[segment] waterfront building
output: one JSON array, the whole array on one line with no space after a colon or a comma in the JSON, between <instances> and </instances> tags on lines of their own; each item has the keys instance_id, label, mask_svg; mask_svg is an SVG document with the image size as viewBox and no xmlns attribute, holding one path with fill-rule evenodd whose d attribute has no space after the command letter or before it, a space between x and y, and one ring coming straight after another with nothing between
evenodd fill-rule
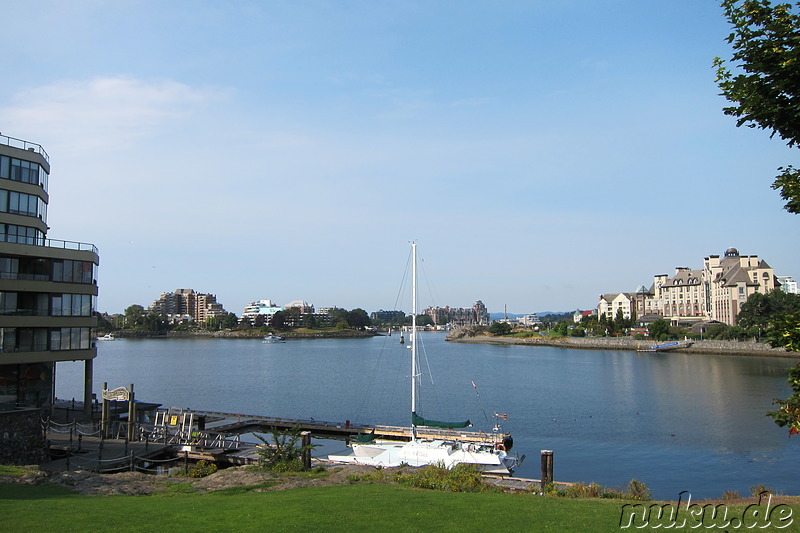
<instances>
[{"instance_id":1,"label":"waterfront building","mask_svg":"<svg viewBox=\"0 0 800 533\"><path fill-rule=\"evenodd\" d=\"M616 317L617 311L621 309L625 318L630 318L635 310L637 316L660 316L677 326L690 327L701 322L714 321L736 326L736 318L741 307L753 293L765 294L782 285L771 267L757 256L741 256L736 248L728 248L723 257L712 255L704 258L703 269L695 270L685 267L677 267L673 276L662 274L655 275L650 289L641 286L633 293L614 293L601 295L597 308L598 316ZM786 280L786 287L792 288L791 282Z\"/></svg>"},{"instance_id":2,"label":"waterfront building","mask_svg":"<svg viewBox=\"0 0 800 533\"><path fill-rule=\"evenodd\" d=\"M673 277L663 274L654 276L653 290L650 301L654 301L653 309L648 309L648 313L656 313L670 319L674 322L681 320L698 322L703 320L706 315L704 311L703 276L703 270L692 270L686 267L677 267Z\"/></svg>"},{"instance_id":3,"label":"waterfront building","mask_svg":"<svg viewBox=\"0 0 800 533\"><path fill-rule=\"evenodd\" d=\"M275 305L270 299L263 299L249 304L245 308L239 323L246 321L253 327L260 327L269 324L273 315L279 311L284 311L283 307Z\"/></svg>"},{"instance_id":4,"label":"waterfront building","mask_svg":"<svg viewBox=\"0 0 800 533\"><path fill-rule=\"evenodd\" d=\"M220 320L224 319L227 313L221 304L216 301L216 296L212 294L198 293L191 289L178 289L173 292L163 293L158 298L147 310L161 314L167 317L180 317L181 322L185 320L185 315L191 316L191 320L204 326L210 317Z\"/></svg>"},{"instance_id":5,"label":"waterfront building","mask_svg":"<svg viewBox=\"0 0 800 533\"><path fill-rule=\"evenodd\" d=\"M47 239L47 208L50 199L48 189L50 170L50 159L43 147L34 143L0 135L0 353L0 411L18 408L49 409L54 401L55 379L55 363L65 361L82 361L84 369L83 408L91 409L92 399L93 361L96 356L94 328L98 325L95 313L99 256L95 245L76 242Z\"/></svg>"},{"instance_id":6,"label":"waterfront building","mask_svg":"<svg viewBox=\"0 0 800 533\"><path fill-rule=\"evenodd\" d=\"M721 259L717 254L704 258L703 280L705 311L706 318L719 321L731 325L736 325L736 318L741 307L752 294L757 293L765 294L775 289L777 284L773 269L764 260L760 260L757 255L749 256L741 256L736 248L729 248Z\"/></svg>"},{"instance_id":7,"label":"waterfront building","mask_svg":"<svg viewBox=\"0 0 800 533\"><path fill-rule=\"evenodd\" d=\"M610 293L600 295L597 311L598 318L605 316L608 319L616 319L617 315L621 312L623 318L629 319L633 317L636 293Z\"/></svg>"}]
</instances>

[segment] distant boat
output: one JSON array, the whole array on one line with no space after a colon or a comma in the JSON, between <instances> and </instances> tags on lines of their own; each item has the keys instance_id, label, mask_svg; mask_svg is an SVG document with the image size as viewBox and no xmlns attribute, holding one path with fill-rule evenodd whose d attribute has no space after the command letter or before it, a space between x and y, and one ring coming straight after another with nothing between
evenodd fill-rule
<instances>
[{"instance_id":1,"label":"distant boat","mask_svg":"<svg viewBox=\"0 0 800 533\"><path fill-rule=\"evenodd\" d=\"M645 348L641 348L637 349L637 352L659 352L670 351L682 348L687 348L693 345L693 341L678 341L667 343L655 345Z\"/></svg>"},{"instance_id":2,"label":"distant boat","mask_svg":"<svg viewBox=\"0 0 800 533\"><path fill-rule=\"evenodd\" d=\"M282 337L275 335L266 335L268 336L264 336L262 342L265 343L270 343L283 342L285 339Z\"/></svg>"},{"instance_id":3,"label":"distant boat","mask_svg":"<svg viewBox=\"0 0 800 533\"><path fill-rule=\"evenodd\" d=\"M97 340L106 341L113 341L116 339L115 338L111 333L107 334L97 338Z\"/></svg>"}]
</instances>

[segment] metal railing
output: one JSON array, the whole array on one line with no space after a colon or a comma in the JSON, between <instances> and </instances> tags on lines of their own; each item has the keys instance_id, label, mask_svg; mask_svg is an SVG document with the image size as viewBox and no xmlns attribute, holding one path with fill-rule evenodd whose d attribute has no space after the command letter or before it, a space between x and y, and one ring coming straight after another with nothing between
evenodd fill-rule
<instances>
[{"instance_id":1,"label":"metal railing","mask_svg":"<svg viewBox=\"0 0 800 533\"><path fill-rule=\"evenodd\" d=\"M0 144L35 152L41 154L49 164L49 156L41 145L27 141L3 135L0 132Z\"/></svg>"}]
</instances>

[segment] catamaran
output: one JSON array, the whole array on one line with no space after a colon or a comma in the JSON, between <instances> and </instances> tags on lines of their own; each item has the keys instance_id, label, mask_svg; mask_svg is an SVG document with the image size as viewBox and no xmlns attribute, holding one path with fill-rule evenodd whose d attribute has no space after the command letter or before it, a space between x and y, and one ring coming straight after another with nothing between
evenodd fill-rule
<instances>
[{"instance_id":1,"label":"catamaran","mask_svg":"<svg viewBox=\"0 0 800 533\"><path fill-rule=\"evenodd\" d=\"M462 441L452 438L419 438L417 427L431 427L455 429L469 427L471 424L469 420L462 422L443 422L426 419L416 413L417 383L419 375L417 361L417 329L416 325L417 309L417 260L416 243L412 242L412 322L410 337L412 366L411 377L411 441L374 440L371 435L363 435L352 444L348 453L327 456L330 461L387 467L407 466L421 466L435 464L450 468L462 463L472 464L485 473L500 474L510 474L521 461L518 457L509 453L513 443L512 437L499 434L499 426L495 426L494 430L497 438L482 442Z\"/></svg>"}]
</instances>

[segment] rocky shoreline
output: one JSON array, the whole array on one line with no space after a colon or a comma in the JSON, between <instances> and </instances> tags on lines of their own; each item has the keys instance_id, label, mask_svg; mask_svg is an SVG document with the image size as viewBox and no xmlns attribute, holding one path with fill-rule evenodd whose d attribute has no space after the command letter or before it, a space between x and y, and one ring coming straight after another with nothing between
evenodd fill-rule
<instances>
[{"instance_id":1,"label":"rocky shoreline","mask_svg":"<svg viewBox=\"0 0 800 533\"><path fill-rule=\"evenodd\" d=\"M646 348L656 343L651 340L639 340L629 337L564 337L560 338L497 336L488 335L462 336L449 334L447 340L452 342L486 344L540 346L579 349L608 350L636 350L640 348ZM789 352L781 348L774 348L767 344L752 341L695 340L691 347L674 350L679 352L735 355L764 356L800 358L800 352Z\"/></svg>"}]
</instances>

